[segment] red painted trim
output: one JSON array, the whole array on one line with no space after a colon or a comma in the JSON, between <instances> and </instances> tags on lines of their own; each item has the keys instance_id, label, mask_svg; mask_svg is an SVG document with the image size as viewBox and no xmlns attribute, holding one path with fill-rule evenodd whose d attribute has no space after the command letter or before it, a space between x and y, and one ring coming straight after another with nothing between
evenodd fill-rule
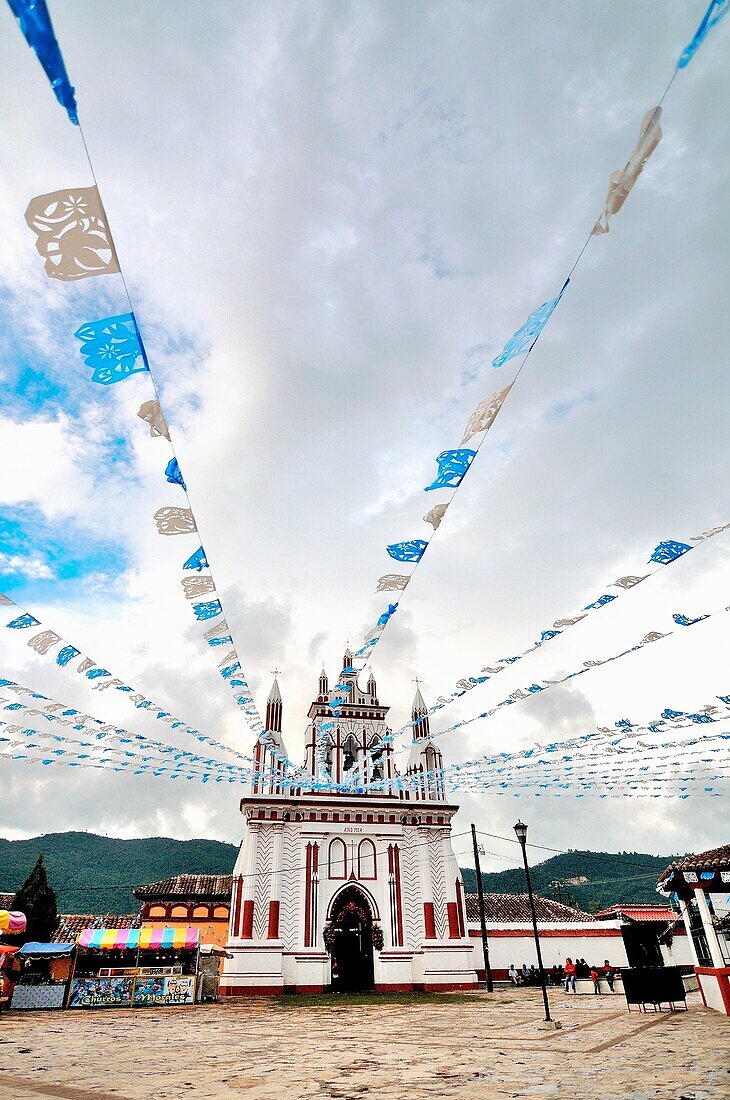
<instances>
[{"instance_id":1,"label":"red painted trim","mask_svg":"<svg viewBox=\"0 0 730 1100\"><path fill-rule=\"evenodd\" d=\"M436 939L436 934L435 923L434 904L431 902L423 902L425 937L427 939Z\"/></svg>"},{"instance_id":2,"label":"red painted trim","mask_svg":"<svg viewBox=\"0 0 730 1100\"><path fill-rule=\"evenodd\" d=\"M253 933L254 899L244 901L243 906L242 925L241 938L246 939L253 939Z\"/></svg>"},{"instance_id":3,"label":"red painted trim","mask_svg":"<svg viewBox=\"0 0 730 1100\"><path fill-rule=\"evenodd\" d=\"M425 983L417 988L427 992L448 992L469 991L477 989L476 983L472 982L455 982L442 984L434 983Z\"/></svg>"},{"instance_id":4,"label":"red painted trim","mask_svg":"<svg viewBox=\"0 0 730 1100\"><path fill-rule=\"evenodd\" d=\"M404 941L403 928L402 898L401 883L400 856L399 847L397 844L393 846L393 856L396 896L397 918L397 927L398 939L397 946L403 946Z\"/></svg>"},{"instance_id":5,"label":"red painted trim","mask_svg":"<svg viewBox=\"0 0 730 1100\"><path fill-rule=\"evenodd\" d=\"M717 968L711 967L695 967L695 972L698 974L709 975L719 977L723 976L726 977L730 977L730 967Z\"/></svg>"},{"instance_id":6,"label":"red painted trim","mask_svg":"<svg viewBox=\"0 0 730 1100\"><path fill-rule=\"evenodd\" d=\"M724 1006L726 1015L730 1017L730 981L727 976L721 976L717 979Z\"/></svg>"},{"instance_id":7,"label":"red painted trim","mask_svg":"<svg viewBox=\"0 0 730 1100\"><path fill-rule=\"evenodd\" d=\"M221 985L219 991L219 996L223 998L282 995L284 992L283 984L279 986L227 986Z\"/></svg>"},{"instance_id":8,"label":"red painted trim","mask_svg":"<svg viewBox=\"0 0 730 1100\"><path fill-rule=\"evenodd\" d=\"M621 937L621 931L617 929L543 929L538 926L540 938L576 938L595 937L599 938L612 937ZM525 937L533 939L534 935L532 929L527 927L518 929L488 928L487 933L489 938L516 938ZM470 929L468 934L470 938L481 939L481 930Z\"/></svg>"},{"instance_id":9,"label":"red painted trim","mask_svg":"<svg viewBox=\"0 0 730 1100\"><path fill-rule=\"evenodd\" d=\"M300 985L294 987L294 992L298 994L319 994L325 992L325 986L321 985Z\"/></svg>"},{"instance_id":10,"label":"red painted trim","mask_svg":"<svg viewBox=\"0 0 730 1100\"><path fill-rule=\"evenodd\" d=\"M304 947L311 947L310 929L311 885L312 863L312 843L308 842L306 848L305 879L305 902L304 925Z\"/></svg>"},{"instance_id":11,"label":"red painted trim","mask_svg":"<svg viewBox=\"0 0 730 1100\"><path fill-rule=\"evenodd\" d=\"M447 914L449 933L449 939L460 939L458 916L458 907L456 902L447 902Z\"/></svg>"},{"instance_id":12,"label":"red painted trim","mask_svg":"<svg viewBox=\"0 0 730 1100\"><path fill-rule=\"evenodd\" d=\"M698 976L698 985L701 996L702 997L703 1005L706 1009L707 1003L701 980L700 980Z\"/></svg>"},{"instance_id":13,"label":"red painted trim","mask_svg":"<svg viewBox=\"0 0 730 1100\"><path fill-rule=\"evenodd\" d=\"M374 986L376 992L392 992L405 993L412 992L414 988L413 983L376 983L375 988Z\"/></svg>"},{"instance_id":14,"label":"red painted trim","mask_svg":"<svg viewBox=\"0 0 730 1100\"><path fill-rule=\"evenodd\" d=\"M268 928L267 939L278 939L279 931L279 922L280 902L277 900L271 900L269 903Z\"/></svg>"},{"instance_id":15,"label":"red painted trim","mask_svg":"<svg viewBox=\"0 0 730 1100\"><path fill-rule=\"evenodd\" d=\"M457 904L458 918L458 922L460 937L465 937L465 929L462 886L461 881L457 878L455 885Z\"/></svg>"}]
</instances>

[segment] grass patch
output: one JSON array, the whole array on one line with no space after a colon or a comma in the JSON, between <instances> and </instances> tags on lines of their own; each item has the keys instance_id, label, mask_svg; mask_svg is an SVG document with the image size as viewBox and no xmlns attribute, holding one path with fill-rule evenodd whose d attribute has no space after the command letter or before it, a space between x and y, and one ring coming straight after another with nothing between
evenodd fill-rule
<instances>
[{"instance_id":1,"label":"grass patch","mask_svg":"<svg viewBox=\"0 0 730 1100\"><path fill-rule=\"evenodd\" d=\"M317 994L286 994L273 999L276 1006L284 1009L299 1008L345 1008L368 1006L414 1006L474 1003L474 995L461 993L405 992L374 993L348 994L329 993Z\"/></svg>"}]
</instances>

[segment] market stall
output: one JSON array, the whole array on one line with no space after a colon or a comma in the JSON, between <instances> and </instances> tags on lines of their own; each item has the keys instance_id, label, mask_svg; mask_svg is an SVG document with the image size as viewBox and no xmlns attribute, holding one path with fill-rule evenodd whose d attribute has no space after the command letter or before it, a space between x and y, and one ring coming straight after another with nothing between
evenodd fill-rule
<instances>
[{"instance_id":1,"label":"market stall","mask_svg":"<svg viewBox=\"0 0 730 1100\"><path fill-rule=\"evenodd\" d=\"M29 941L18 950L16 957L20 964L20 971L12 994L11 1007L15 1010L63 1008L65 999L75 946L74 942L58 943Z\"/></svg>"},{"instance_id":2,"label":"market stall","mask_svg":"<svg viewBox=\"0 0 730 1100\"><path fill-rule=\"evenodd\" d=\"M68 990L67 1008L102 1007L136 1007L146 1005L177 1005L194 1003L199 969L199 929L190 927L157 927L159 928L87 929L78 937L76 959Z\"/></svg>"},{"instance_id":3,"label":"market stall","mask_svg":"<svg viewBox=\"0 0 730 1100\"><path fill-rule=\"evenodd\" d=\"M8 1007L16 983L21 969L20 963L14 958L19 946L0 943L0 1010ZM0 934L4 933L14 935L24 932L26 928L26 916L21 912L0 909Z\"/></svg>"}]
</instances>

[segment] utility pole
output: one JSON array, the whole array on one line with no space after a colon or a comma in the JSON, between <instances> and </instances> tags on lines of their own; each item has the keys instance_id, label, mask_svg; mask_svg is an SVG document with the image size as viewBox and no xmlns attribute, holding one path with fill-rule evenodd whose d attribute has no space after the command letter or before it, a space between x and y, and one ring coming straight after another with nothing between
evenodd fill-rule
<instances>
[{"instance_id":1,"label":"utility pole","mask_svg":"<svg viewBox=\"0 0 730 1100\"><path fill-rule=\"evenodd\" d=\"M472 822L471 828L473 843L479 907L482 942L487 991L493 993L493 983L489 957L489 952L487 935L484 896L478 846L475 826Z\"/></svg>"}]
</instances>

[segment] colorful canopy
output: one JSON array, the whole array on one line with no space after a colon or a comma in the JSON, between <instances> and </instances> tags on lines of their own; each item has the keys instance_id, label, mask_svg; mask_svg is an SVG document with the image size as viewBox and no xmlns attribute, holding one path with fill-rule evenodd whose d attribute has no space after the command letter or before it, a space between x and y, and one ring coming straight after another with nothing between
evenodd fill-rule
<instances>
[{"instance_id":1,"label":"colorful canopy","mask_svg":"<svg viewBox=\"0 0 730 1100\"><path fill-rule=\"evenodd\" d=\"M25 914L15 911L9 911L4 909L0 909L0 932L19 933L25 931L26 927L26 918Z\"/></svg>"},{"instance_id":2,"label":"colorful canopy","mask_svg":"<svg viewBox=\"0 0 730 1100\"><path fill-rule=\"evenodd\" d=\"M77 943L80 947L96 950L140 949L144 950L179 949L195 949L199 942L199 928L188 927L126 928L121 929L87 928L77 937Z\"/></svg>"}]
</instances>

